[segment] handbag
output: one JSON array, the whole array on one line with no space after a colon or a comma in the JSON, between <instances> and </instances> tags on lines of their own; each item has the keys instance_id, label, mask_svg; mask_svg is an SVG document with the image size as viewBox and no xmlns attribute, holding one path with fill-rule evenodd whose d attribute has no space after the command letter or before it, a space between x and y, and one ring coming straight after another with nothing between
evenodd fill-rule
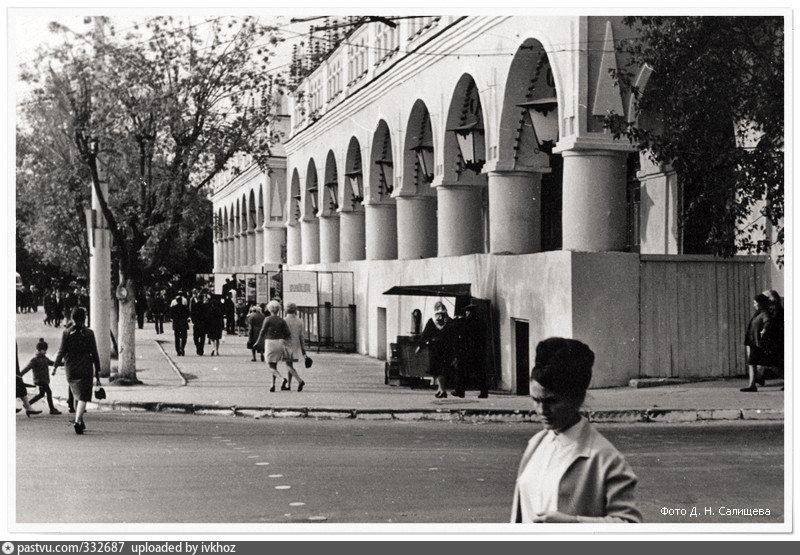
<instances>
[{"instance_id":1,"label":"handbag","mask_svg":"<svg viewBox=\"0 0 800 555\"><path fill-rule=\"evenodd\" d=\"M312 366L313 362L313 361L310 356L305 355L304 363L305 367L305 368L309 368Z\"/></svg>"},{"instance_id":2,"label":"handbag","mask_svg":"<svg viewBox=\"0 0 800 555\"><path fill-rule=\"evenodd\" d=\"M246 346L247 349L250 350L254 349L253 342L250 340L248 340Z\"/></svg>"},{"instance_id":3,"label":"handbag","mask_svg":"<svg viewBox=\"0 0 800 555\"><path fill-rule=\"evenodd\" d=\"M94 397L98 400L102 400L106 399L106 393L103 387L100 386L100 380L98 379L96 384L97 388L94 393Z\"/></svg>"}]
</instances>

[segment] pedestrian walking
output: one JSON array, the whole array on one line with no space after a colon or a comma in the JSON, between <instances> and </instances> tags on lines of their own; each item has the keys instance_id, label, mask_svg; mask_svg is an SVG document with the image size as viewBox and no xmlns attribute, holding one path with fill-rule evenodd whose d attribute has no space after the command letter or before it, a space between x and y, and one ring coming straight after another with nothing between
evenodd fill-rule
<instances>
[{"instance_id":1,"label":"pedestrian walking","mask_svg":"<svg viewBox=\"0 0 800 555\"><path fill-rule=\"evenodd\" d=\"M84 416L86 409L86 403L91 400L92 392L92 369L96 380L96 384L100 386L100 363L94 333L85 326L86 318L86 310L82 307L76 307L71 314L72 326L66 329L63 333L60 347L54 363L53 376L63 363L65 367L66 377L71 391L76 401L74 427L76 434L83 434L85 427Z\"/></svg>"},{"instance_id":2,"label":"pedestrian walking","mask_svg":"<svg viewBox=\"0 0 800 555\"><path fill-rule=\"evenodd\" d=\"M167 308L167 303L164 290L159 290L152 301L152 313L156 334L159 335L164 333L164 319Z\"/></svg>"},{"instance_id":3,"label":"pedestrian walking","mask_svg":"<svg viewBox=\"0 0 800 555\"><path fill-rule=\"evenodd\" d=\"M762 294L758 294L753 299L753 307L755 311L749 321L745 332L746 362L748 369L748 385L739 391L746 392L758 392L757 385L765 385L764 376L766 367L773 365L774 361L768 349L765 337L770 326L770 303L768 297Z\"/></svg>"},{"instance_id":4,"label":"pedestrian walking","mask_svg":"<svg viewBox=\"0 0 800 555\"><path fill-rule=\"evenodd\" d=\"M290 337L286 343L285 362L287 366L288 379L287 390L291 390L291 383L293 375L297 380L298 384L297 391L301 393L305 384L293 364L299 361L302 357L304 361L307 357L305 349L304 332L304 326L302 321L297 314L297 307L295 303L289 303L286 308L286 314L285 321L290 333Z\"/></svg>"},{"instance_id":5,"label":"pedestrian walking","mask_svg":"<svg viewBox=\"0 0 800 555\"><path fill-rule=\"evenodd\" d=\"M177 356L185 356L185 346L187 341L188 327L188 320L190 316L188 301L181 290L180 290L170 304L170 314L175 341L175 347Z\"/></svg>"},{"instance_id":6,"label":"pedestrian walking","mask_svg":"<svg viewBox=\"0 0 800 555\"><path fill-rule=\"evenodd\" d=\"M41 411L34 410L27 397L27 389L28 385L23 380L20 371L18 355L18 346L17 344L16 353L16 381L15 394L16 398L20 399L26 412L26 416L29 417L33 415L41 414ZM22 409L16 408L16 413L20 412Z\"/></svg>"},{"instance_id":7,"label":"pedestrian walking","mask_svg":"<svg viewBox=\"0 0 800 555\"><path fill-rule=\"evenodd\" d=\"M235 305L231 295L236 293L229 292L228 295L223 297L223 308L226 324L226 331L227 335L236 335L236 326L235 319L236 321Z\"/></svg>"},{"instance_id":8,"label":"pedestrian walking","mask_svg":"<svg viewBox=\"0 0 800 555\"><path fill-rule=\"evenodd\" d=\"M21 371L21 376L24 376L28 371L32 371L33 379L33 384L38 387L40 392L28 401L32 405L42 398L46 397L49 409L50 415L57 415L62 413L54 407L52 392L49 385L50 381L50 371L49 367L55 363L46 356L48 345L41 337L36 345L36 354Z\"/></svg>"},{"instance_id":9,"label":"pedestrian walking","mask_svg":"<svg viewBox=\"0 0 800 555\"><path fill-rule=\"evenodd\" d=\"M422 347L429 347L429 373L433 378L437 387L436 398L447 398L447 393L445 388L453 359L453 346L452 329L447 329L452 319L448 316L447 307L439 300L434 306L434 317L428 320L420 337L420 344L415 351L420 352Z\"/></svg>"},{"instance_id":10,"label":"pedestrian walking","mask_svg":"<svg viewBox=\"0 0 800 555\"><path fill-rule=\"evenodd\" d=\"M635 488L637 479L622 454L579 413L591 379L594 354L588 346L576 340L553 337L537 344L535 364L530 376L530 393L536 411L543 419L544 428L530 440L519 465L512 505L511 522L641 522L642 517L635 503Z\"/></svg>"},{"instance_id":11,"label":"pedestrian walking","mask_svg":"<svg viewBox=\"0 0 800 555\"><path fill-rule=\"evenodd\" d=\"M290 337L290 332L284 320L277 315L280 310L280 304L273 300L266 305L270 315L265 318L255 344L260 346L263 343L268 365L272 374L272 386L269 391L274 392L275 390L276 378L282 378L281 390L287 389L287 380L283 378L277 367L278 362L283 358L287 341Z\"/></svg>"},{"instance_id":12,"label":"pedestrian walking","mask_svg":"<svg viewBox=\"0 0 800 555\"><path fill-rule=\"evenodd\" d=\"M224 322L224 313L221 299L216 295L212 297L209 308L207 326L208 336L211 342L212 346L211 356L219 356L220 342L225 325Z\"/></svg>"},{"instance_id":13,"label":"pedestrian walking","mask_svg":"<svg viewBox=\"0 0 800 555\"><path fill-rule=\"evenodd\" d=\"M768 371L774 378L784 378L784 312L782 299L779 293L774 290L767 290L762 293L769 299L769 324L766 329L764 336L764 341L768 359L772 364Z\"/></svg>"},{"instance_id":14,"label":"pedestrian walking","mask_svg":"<svg viewBox=\"0 0 800 555\"><path fill-rule=\"evenodd\" d=\"M254 305L250 307L249 313L247 317L248 337L247 347L251 350L252 356L251 361L256 361L256 355L259 354L262 362L265 360L264 353L264 346L258 343L258 337L265 318L265 316L259 306Z\"/></svg>"},{"instance_id":15,"label":"pedestrian walking","mask_svg":"<svg viewBox=\"0 0 800 555\"><path fill-rule=\"evenodd\" d=\"M204 293L198 292L190 303L190 313L192 324L193 336L193 340L196 350L197 356L203 356L207 330L208 308L208 304L207 299Z\"/></svg>"},{"instance_id":16,"label":"pedestrian walking","mask_svg":"<svg viewBox=\"0 0 800 555\"><path fill-rule=\"evenodd\" d=\"M135 310L138 329L143 329L145 320L145 314L147 310L147 304L143 289L139 288L136 295L135 300Z\"/></svg>"}]
</instances>

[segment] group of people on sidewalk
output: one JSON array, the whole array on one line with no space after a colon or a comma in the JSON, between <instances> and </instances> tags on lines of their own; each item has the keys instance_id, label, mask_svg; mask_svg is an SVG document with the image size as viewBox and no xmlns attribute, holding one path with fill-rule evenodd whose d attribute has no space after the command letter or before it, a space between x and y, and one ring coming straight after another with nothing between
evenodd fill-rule
<instances>
[{"instance_id":1,"label":"group of people on sidewalk","mask_svg":"<svg viewBox=\"0 0 800 555\"><path fill-rule=\"evenodd\" d=\"M292 377L298 381L297 391L302 391L305 384L293 364L302 358L308 366L311 359L306 355L304 341L303 324L297 314L297 307L293 302L287 305L285 319L278 316L282 306L276 299L262 306L252 305L247 316L248 336L247 349L251 351L253 362L259 354L262 362L266 361L272 373L273 381L271 392L275 392L275 382L278 377L282 380L281 390L290 390ZM195 290L189 300L181 290L171 302L169 310L175 339L175 348L177 356L185 356L185 346L188 339L189 322L191 321L194 346L197 356L203 356L207 339L212 345L211 356L219 356L220 342L225 325L224 308L220 296L212 296L202 290ZM276 366L282 360L286 363L289 378L284 378Z\"/></svg>"},{"instance_id":2,"label":"group of people on sidewalk","mask_svg":"<svg viewBox=\"0 0 800 555\"><path fill-rule=\"evenodd\" d=\"M743 392L758 392L758 385L764 386L767 378L784 378L784 318L782 298L775 290L769 290L755 296L753 300L754 313L747 324L745 335L746 360L748 368L748 385L740 390Z\"/></svg>"},{"instance_id":3,"label":"group of people on sidewalk","mask_svg":"<svg viewBox=\"0 0 800 555\"><path fill-rule=\"evenodd\" d=\"M420 343L416 350L418 352L426 346L429 350L429 372L438 388L434 396L439 399L448 397L447 388L451 384L453 388L451 395L464 399L467 380L474 379L477 383L479 390L478 398L488 398L488 379L485 362L485 338L484 327L477 314L477 307L472 304L465 306L463 318L451 318L444 303L440 301L434 305L434 316L428 320L420 336Z\"/></svg>"},{"instance_id":4,"label":"group of people on sidewalk","mask_svg":"<svg viewBox=\"0 0 800 555\"><path fill-rule=\"evenodd\" d=\"M100 387L100 363L94 332L86 326L87 315L85 307L77 306L70 313L70 324L63 332L59 349L55 361L48 359L47 354L48 344L41 337L36 345L36 354L24 368L20 371L18 353L16 369L16 397L21 400L27 416L39 414L43 411L33 409L32 405L42 398L46 398L52 415L62 414L53 404L49 367L53 366L52 375L56 374L58 368L64 365L69 388L68 395L69 412L76 414L72 423L76 434L82 435L86 428L84 418L87 402L91 401L93 383ZM29 370L33 375L33 385L39 388L39 393L29 400L27 396L27 385L22 378Z\"/></svg>"}]
</instances>

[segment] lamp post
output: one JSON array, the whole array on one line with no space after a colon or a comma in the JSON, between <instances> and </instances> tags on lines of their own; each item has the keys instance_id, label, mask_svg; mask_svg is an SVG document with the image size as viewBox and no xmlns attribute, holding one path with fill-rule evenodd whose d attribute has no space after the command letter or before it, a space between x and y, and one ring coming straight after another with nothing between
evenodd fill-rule
<instances>
[{"instance_id":1,"label":"lamp post","mask_svg":"<svg viewBox=\"0 0 800 555\"><path fill-rule=\"evenodd\" d=\"M485 160L479 160L477 149L479 136L483 135L483 130L478 121L447 130L455 133L458 143L459 150L465 167L477 173L481 171Z\"/></svg>"},{"instance_id":2,"label":"lamp post","mask_svg":"<svg viewBox=\"0 0 800 555\"><path fill-rule=\"evenodd\" d=\"M360 169L355 169L344 174L349 180L352 193L351 200L354 210L356 204L361 202L364 200L363 185L363 175Z\"/></svg>"},{"instance_id":3,"label":"lamp post","mask_svg":"<svg viewBox=\"0 0 800 555\"><path fill-rule=\"evenodd\" d=\"M434 175L432 171L433 165L433 146L428 144L420 144L409 149L415 152L423 181L426 183L432 183Z\"/></svg>"},{"instance_id":4,"label":"lamp post","mask_svg":"<svg viewBox=\"0 0 800 555\"><path fill-rule=\"evenodd\" d=\"M318 197L317 199L318 187L312 187L306 190L310 196L310 200L314 214L318 213Z\"/></svg>"},{"instance_id":5,"label":"lamp post","mask_svg":"<svg viewBox=\"0 0 800 555\"><path fill-rule=\"evenodd\" d=\"M335 180L325 183L325 188L330 191L331 198L330 205L332 210L337 210L339 206L338 205L338 182Z\"/></svg>"},{"instance_id":6,"label":"lamp post","mask_svg":"<svg viewBox=\"0 0 800 555\"><path fill-rule=\"evenodd\" d=\"M516 105L525 109L536 137L539 150L548 154L550 154L558 138L558 123L557 108L558 106L556 97L546 97L538 99L524 102Z\"/></svg>"},{"instance_id":7,"label":"lamp post","mask_svg":"<svg viewBox=\"0 0 800 555\"><path fill-rule=\"evenodd\" d=\"M393 191L393 185L389 181L386 176L386 167L392 168L394 163L390 160L380 159L375 162L378 165L380 173L380 177L379 192L382 197L385 194L391 195Z\"/></svg>"}]
</instances>

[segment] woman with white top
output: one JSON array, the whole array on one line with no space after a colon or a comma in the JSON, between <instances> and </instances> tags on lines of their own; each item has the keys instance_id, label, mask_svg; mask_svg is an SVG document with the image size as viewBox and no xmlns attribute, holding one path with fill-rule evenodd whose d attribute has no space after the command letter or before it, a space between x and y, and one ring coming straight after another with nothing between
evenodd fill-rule
<instances>
[{"instance_id":1,"label":"woman with white top","mask_svg":"<svg viewBox=\"0 0 800 555\"><path fill-rule=\"evenodd\" d=\"M293 363L306 358L306 353L304 343L304 328L302 320L297 316L297 307L295 303L287 303L285 321L290 332L290 337L286 342L286 352L284 360L288 369L288 385L286 389L291 390L291 383L293 375L297 379L298 383L297 391L302 392L305 383L293 365Z\"/></svg>"},{"instance_id":2,"label":"woman with white top","mask_svg":"<svg viewBox=\"0 0 800 555\"><path fill-rule=\"evenodd\" d=\"M519 465L513 500L511 522L641 522L642 517L634 502L634 494L637 478L619 451L579 413L591 379L594 354L589 347L579 341L561 338L551 338L538 343L535 364L530 377L530 394L537 412L542 418L545 428L531 439Z\"/></svg>"}]
</instances>

